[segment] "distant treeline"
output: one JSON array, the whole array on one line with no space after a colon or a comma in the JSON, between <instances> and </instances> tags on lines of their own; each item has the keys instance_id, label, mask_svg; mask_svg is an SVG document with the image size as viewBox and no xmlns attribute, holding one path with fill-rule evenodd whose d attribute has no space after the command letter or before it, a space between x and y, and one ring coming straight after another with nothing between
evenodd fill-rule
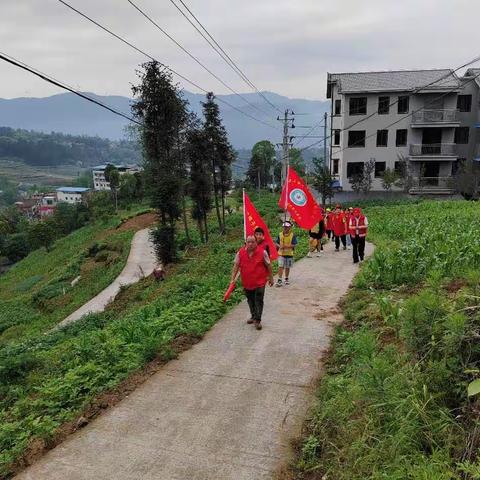
<instances>
[{"instance_id":1,"label":"distant treeline","mask_svg":"<svg viewBox=\"0 0 480 480\"><path fill-rule=\"evenodd\" d=\"M124 140L114 141L98 137L78 136L69 135L53 132L49 134L6 127L0 127L0 157L15 158L33 166L52 166L73 164L86 167L107 162L120 163L139 163L141 158L140 150L135 142Z\"/></svg>"}]
</instances>

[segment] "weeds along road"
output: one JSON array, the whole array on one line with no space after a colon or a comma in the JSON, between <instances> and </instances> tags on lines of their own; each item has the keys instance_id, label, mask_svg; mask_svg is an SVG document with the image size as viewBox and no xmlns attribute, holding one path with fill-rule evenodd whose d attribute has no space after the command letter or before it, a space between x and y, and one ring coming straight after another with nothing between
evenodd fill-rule
<instances>
[{"instance_id":1,"label":"weeds along road","mask_svg":"<svg viewBox=\"0 0 480 480\"><path fill-rule=\"evenodd\" d=\"M157 262L153 247L149 237L149 228L137 231L132 240L130 251L125 267L117 278L106 288L97 295L58 324L56 328L61 328L78 320L89 313L94 313L103 311L108 304L112 301L119 292L122 286L134 284L146 276L151 274Z\"/></svg>"},{"instance_id":2,"label":"weeds along road","mask_svg":"<svg viewBox=\"0 0 480 480\"><path fill-rule=\"evenodd\" d=\"M291 439L299 435L307 410L313 399L315 382L322 370L322 359L328 347L334 325L343 319L337 306L357 271L357 266L352 263L351 251L334 252L331 243L322 258L304 259L295 265L291 275L292 285L267 289L263 329L259 332L245 322L249 315L247 304L243 302L222 319L198 344L169 363L119 404L76 433L18 476L16 480L92 480L177 479L242 480L271 479L289 458ZM367 253L371 253L372 246L367 244Z\"/></svg>"}]
</instances>

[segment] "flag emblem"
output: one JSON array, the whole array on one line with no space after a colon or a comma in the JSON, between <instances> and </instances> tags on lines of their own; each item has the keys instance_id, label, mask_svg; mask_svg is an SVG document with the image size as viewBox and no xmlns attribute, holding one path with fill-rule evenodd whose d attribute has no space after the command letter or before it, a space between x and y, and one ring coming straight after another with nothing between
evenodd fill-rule
<instances>
[{"instance_id":1,"label":"flag emblem","mask_svg":"<svg viewBox=\"0 0 480 480\"><path fill-rule=\"evenodd\" d=\"M296 206L303 207L307 202L307 198L303 190L296 188L291 191L289 196L292 203L296 205Z\"/></svg>"}]
</instances>

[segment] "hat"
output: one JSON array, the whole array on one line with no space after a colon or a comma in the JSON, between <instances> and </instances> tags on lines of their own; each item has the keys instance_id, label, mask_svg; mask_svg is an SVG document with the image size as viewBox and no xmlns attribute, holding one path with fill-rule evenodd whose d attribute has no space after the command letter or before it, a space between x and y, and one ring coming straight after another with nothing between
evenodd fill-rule
<instances>
[{"instance_id":1,"label":"hat","mask_svg":"<svg viewBox=\"0 0 480 480\"><path fill-rule=\"evenodd\" d=\"M282 223L282 227L292 227L292 223L288 221L286 221Z\"/></svg>"},{"instance_id":2,"label":"hat","mask_svg":"<svg viewBox=\"0 0 480 480\"><path fill-rule=\"evenodd\" d=\"M329 208L326 209L327 212L331 212L331 209Z\"/></svg>"}]
</instances>

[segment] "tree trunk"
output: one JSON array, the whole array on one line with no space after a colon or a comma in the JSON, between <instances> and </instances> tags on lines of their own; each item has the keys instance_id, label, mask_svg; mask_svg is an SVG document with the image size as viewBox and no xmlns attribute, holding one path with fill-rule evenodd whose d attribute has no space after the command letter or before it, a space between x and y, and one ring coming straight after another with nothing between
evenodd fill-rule
<instances>
[{"instance_id":1,"label":"tree trunk","mask_svg":"<svg viewBox=\"0 0 480 480\"><path fill-rule=\"evenodd\" d=\"M224 233L226 229L225 226L225 199L226 195L222 185L221 199L222 205L222 217L223 227Z\"/></svg>"},{"instance_id":2,"label":"tree trunk","mask_svg":"<svg viewBox=\"0 0 480 480\"><path fill-rule=\"evenodd\" d=\"M190 245L191 241L189 233L187 218L186 209L186 204L185 195L183 195L182 200L182 212L184 227L186 237L188 244L189 242Z\"/></svg>"},{"instance_id":3,"label":"tree trunk","mask_svg":"<svg viewBox=\"0 0 480 480\"><path fill-rule=\"evenodd\" d=\"M197 220L199 233L200 234L201 240L202 243L206 243L203 228L203 218L201 217Z\"/></svg>"},{"instance_id":4,"label":"tree trunk","mask_svg":"<svg viewBox=\"0 0 480 480\"><path fill-rule=\"evenodd\" d=\"M205 243L208 243L209 239L208 225L207 221L207 217L206 213L204 213L204 217L203 219L204 223L205 239Z\"/></svg>"},{"instance_id":5,"label":"tree trunk","mask_svg":"<svg viewBox=\"0 0 480 480\"><path fill-rule=\"evenodd\" d=\"M220 210L218 196L218 188L215 164L215 161L213 157L212 159L212 170L213 178L214 190L214 196L215 206L220 233L223 234L224 230L220 213Z\"/></svg>"}]
</instances>

